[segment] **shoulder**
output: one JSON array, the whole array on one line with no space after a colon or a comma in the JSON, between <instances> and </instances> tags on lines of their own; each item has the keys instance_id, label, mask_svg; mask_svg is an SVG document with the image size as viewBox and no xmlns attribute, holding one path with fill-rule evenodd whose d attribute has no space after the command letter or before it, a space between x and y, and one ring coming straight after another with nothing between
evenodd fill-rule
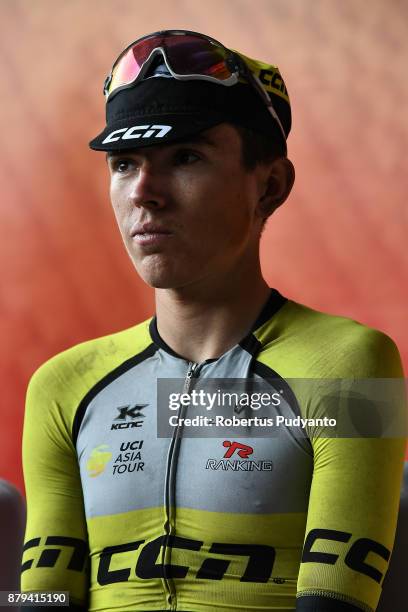
<instances>
[{"instance_id":1,"label":"shoulder","mask_svg":"<svg viewBox=\"0 0 408 612\"><path fill-rule=\"evenodd\" d=\"M39 395L45 395L51 398L56 398L66 394L78 400L99 380L126 361L144 351L152 343L149 332L150 319L133 327L108 335L80 343L50 358L35 371L29 383L27 392L28 398Z\"/></svg>"},{"instance_id":2,"label":"shoulder","mask_svg":"<svg viewBox=\"0 0 408 612\"><path fill-rule=\"evenodd\" d=\"M402 377L401 365L398 350L393 340L381 331L360 323L350 318L324 313L293 301L289 300L256 334L263 345L263 352L278 360L288 376L337 377Z\"/></svg>"}]
</instances>

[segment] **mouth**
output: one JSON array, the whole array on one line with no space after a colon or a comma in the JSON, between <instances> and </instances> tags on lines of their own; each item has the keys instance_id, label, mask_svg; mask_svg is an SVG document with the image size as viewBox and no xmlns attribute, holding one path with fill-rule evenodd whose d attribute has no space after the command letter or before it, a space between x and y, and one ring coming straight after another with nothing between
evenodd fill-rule
<instances>
[{"instance_id":1,"label":"mouth","mask_svg":"<svg viewBox=\"0 0 408 612\"><path fill-rule=\"evenodd\" d=\"M159 244L164 242L170 238L172 234L168 232L147 232L143 233L137 233L133 235L133 240L139 244L144 245L148 245Z\"/></svg>"},{"instance_id":2,"label":"mouth","mask_svg":"<svg viewBox=\"0 0 408 612\"><path fill-rule=\"evenodd\" d=\"M142 245L153 245L160 244L168 240L173 234L169 230L154 224L148 223L143 224L137 224L132 228L130 233L131 237L137 244Z\"/></svg>"}]
</instances>

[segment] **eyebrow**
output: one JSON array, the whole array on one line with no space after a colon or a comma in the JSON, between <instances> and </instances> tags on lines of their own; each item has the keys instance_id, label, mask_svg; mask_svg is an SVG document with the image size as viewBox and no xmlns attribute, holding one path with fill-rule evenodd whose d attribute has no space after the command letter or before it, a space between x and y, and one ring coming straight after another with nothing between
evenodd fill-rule
<instances>
[{"instance_id":1,"label":"eyebrow","mask_svg":"<svg viewBox=\"0 0 408 612\"><path fill-rule=\"evenodd\" d=\"M199 134L192 135L174 142L175 145L180 144L206 144L212 147L216 147L216 143L210 138L204 134L198 133Z\"/></svg>"},{"instance_id":2,"label":"eyebrow","mask_svg":"<svg viewBox=\"0 0 408 612\"><path fill-rule=\"evenodd\" d=\"M193 144L204 144L214 148L216 148L216 143L212 139L205 135L199 133L199 134L188 136L180 139L173 142L164 142L161 146L178 146L182 145L187 146ZM108 151L106 155L107 162L110 158L126 154L137 153L145 147L139 148L135 147L134 149L119 150L113 151Z\"/></svg>"}]
</instances>

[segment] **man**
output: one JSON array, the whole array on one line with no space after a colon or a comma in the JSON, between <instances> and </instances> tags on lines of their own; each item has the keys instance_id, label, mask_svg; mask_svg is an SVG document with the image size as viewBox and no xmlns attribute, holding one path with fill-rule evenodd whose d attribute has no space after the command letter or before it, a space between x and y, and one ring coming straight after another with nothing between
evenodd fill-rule
<instances>
[{"instance_id":1,"label":"man","mask_svg":"<svg viewBox=\"0 0 408 612\"><path fill-rule=\"evenodd\" d=\"M263 280L259 260L259 239L267 218L287 199L294 181L293 165L286 156L286 138L290 129L290 108L286 88L277 68L250 59L199 33L168 31L150 35L131 44L119 57L105 83L107 126L90 144L93 149L106 151L111 181L111 200L126 249L141 278L156 290L156 316L130 329L79 345L51 359L34 375L28 391L24 438L24 461L28 506L28 520L22 578L23 590L70 590L71 609L148 611L175 610L195 612L264 610L333 611L375 610L393 543L405 440L377 435L341 438L321 434L312 426L312 418L332 416L333 394L324 387L325 381L402 377L398 353L390 338L350 320L326 315L284 298ZM175 417L194 417L192 399L195 386L216 379L240 379L252 384L260 382L282 394L278 410L266 412L287 419L278 436L258 436L255 425L248 428L246 436L220 432L217 437L190 437L185 424L178 420L169 437L157 437L167 414L159 379L170 379L188 398ZM289 425L297 419L307 419L307 426ZM297 383L299 379L311 379L310 386ZM228 416L241 414L237 404ZM355 422L355 409L347 409Z\"/></svg>"}]
</instances>

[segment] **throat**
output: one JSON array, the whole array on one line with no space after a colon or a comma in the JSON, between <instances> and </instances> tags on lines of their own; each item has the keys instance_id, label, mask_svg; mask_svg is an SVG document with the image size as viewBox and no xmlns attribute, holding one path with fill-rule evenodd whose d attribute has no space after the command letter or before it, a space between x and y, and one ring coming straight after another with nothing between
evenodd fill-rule
<instances>
[{"instance_id":1,"label":"throat","mask_svg":"<svg viewBox=\"0 0 408 612\"><path fill-rule=\"evenodd\" d=\"M216 359L236 345L250 333L257 319L271 296L271 289L265 284L264 288L256 294L249 291L241 292L239 296L235 296L230 299L188 303L163 299L159 299L156 304L157 310L156 324L158 337L171 352L189 361L200 363L209 359Z\"/></svg>"}]
</instances>

